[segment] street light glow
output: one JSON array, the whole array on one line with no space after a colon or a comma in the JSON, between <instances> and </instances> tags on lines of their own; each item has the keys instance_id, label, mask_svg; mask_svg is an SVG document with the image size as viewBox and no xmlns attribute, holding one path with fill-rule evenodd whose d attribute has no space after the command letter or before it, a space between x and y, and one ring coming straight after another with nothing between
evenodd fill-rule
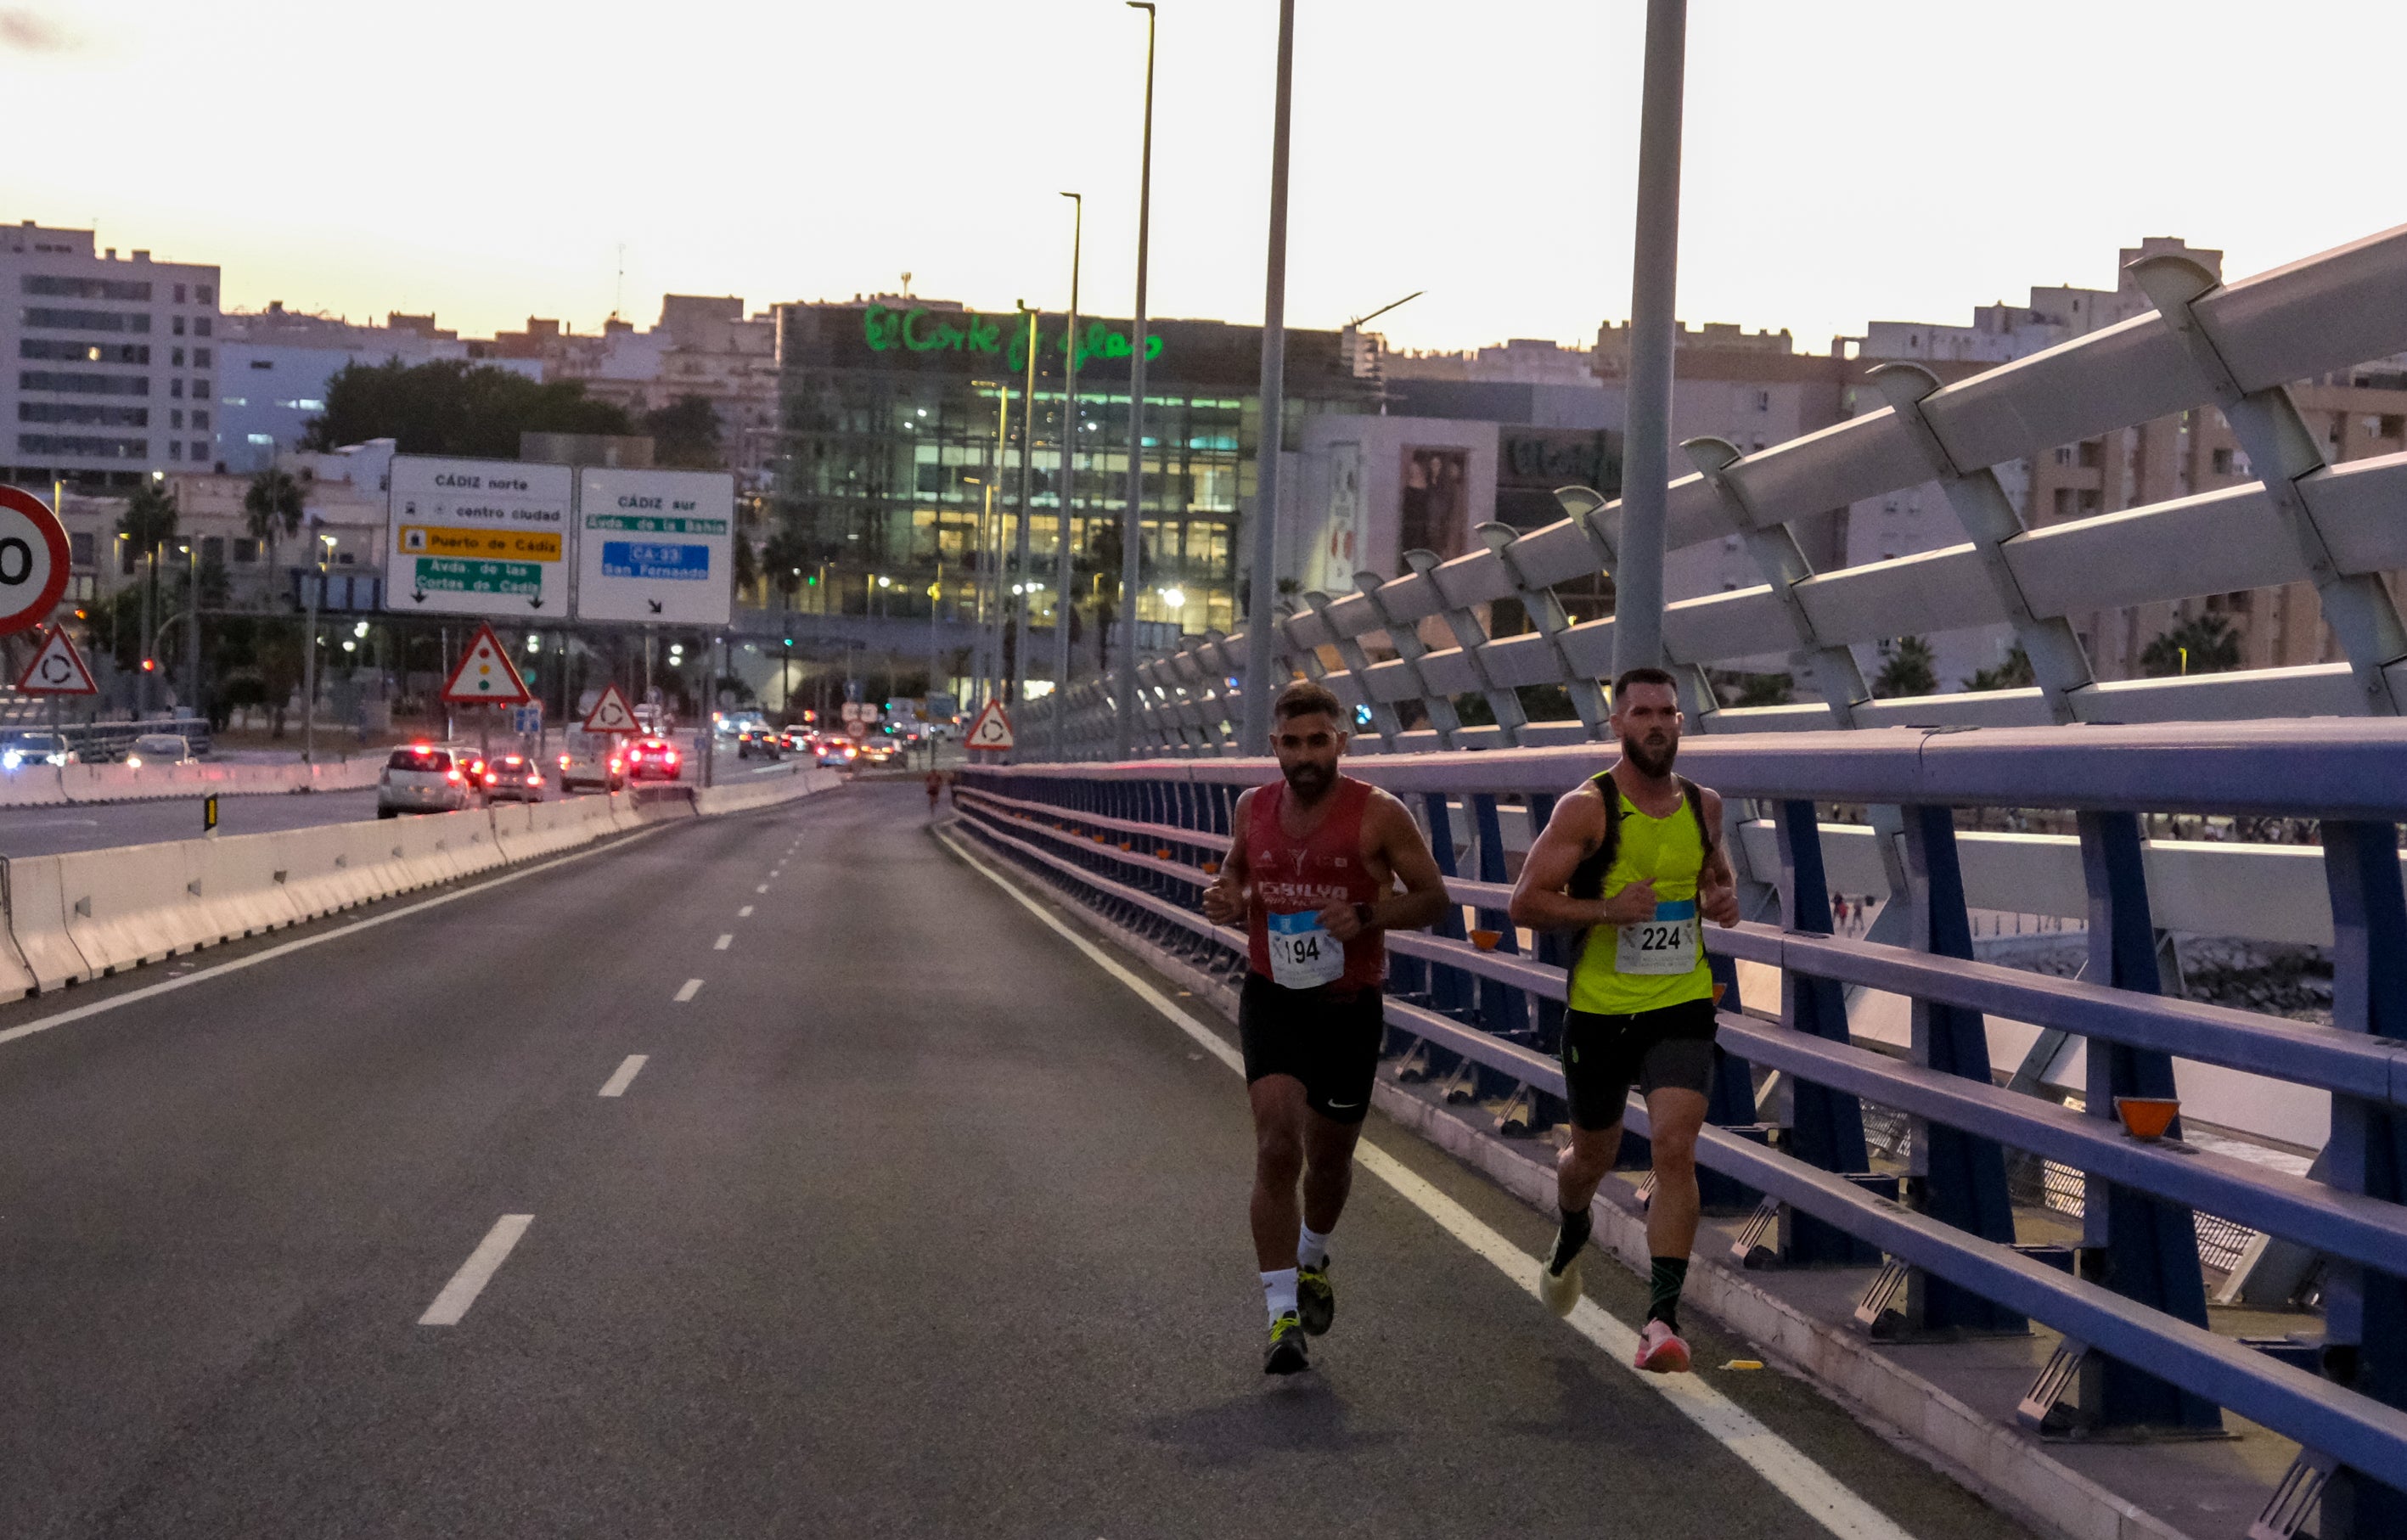
<instances>
[{"instance_id":1,"label":"street light glow","mask_svg":"<svg viewBox=\"0 0 2407 1540\"><path fill-rule=\"evenodd\" d=\"M1182 591L1175 587L1160 590L1161 600L1166 606L1172 609L1183 609L1185 603L1185 596Z\"/></svg>"}]
</instances>

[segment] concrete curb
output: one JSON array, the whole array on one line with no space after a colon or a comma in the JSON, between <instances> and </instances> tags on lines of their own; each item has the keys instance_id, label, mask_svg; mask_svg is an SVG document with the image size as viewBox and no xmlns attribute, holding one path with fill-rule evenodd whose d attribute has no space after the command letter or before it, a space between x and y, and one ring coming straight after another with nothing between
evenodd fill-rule
<instances>
[{"instance_id":1,"label":"concrete curb","mask_svg":"<svg viewBox=\"0 0 2407 1540\"><path fill-rule=\"evenodd\" d=\"M2016 1519L2064 1540L2191 1540L2188 1535L2053 1458L2018 1431L2002 1426L1884 1355L1867 1350L1863 1340L1841 1326L1810 1319L1714 1255L1702 1253L1693 1261L1685 1300L1821 1390L1873 1432ZM1374 1106L1543 1214L1554 1213L1553 1168L1382 1078L1374 1082ZM1234 988L1152 944L1106 924L1044 877L1033 884L1092 934L1190 991L1228 1021L1233 1021L1238 1000ZM1596 1243L1642 1278L1649 1260L1643 1217L1613 1201L1619 1184L1609 1183L1593 1206ZM1010 869L1023 879L1036 876L1014 860ZM976 830L975 820L954 820L964 829Z\"/></svg>"}]
</instances>

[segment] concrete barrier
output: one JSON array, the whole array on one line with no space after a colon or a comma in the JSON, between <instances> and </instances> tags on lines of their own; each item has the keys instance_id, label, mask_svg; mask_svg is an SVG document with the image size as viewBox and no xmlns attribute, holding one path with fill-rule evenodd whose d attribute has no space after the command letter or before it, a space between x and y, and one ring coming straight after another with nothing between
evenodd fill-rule
<instances>
[{"instance_id":1,"label":"concrete barrier","mask_svg":"<svg viewBox=\"0 0 2407 1540\"><path fill-rule=\"evenodd\" d=\"M32 763L12 771L0 771L0 806L50 806L147 800L206 795L264 795L307 791L357 790L374 786L387 757L382 751L311 765L206 763L185 765L78 764L59 767Z\"/></svg>"},{"instance_id":2,"label":"concrete barrier","mask_svg":"<svg viewBox=\"0 0 2407 1540\"><path fill-rule=\"evenodd\" d=\"M786 802L832 789L842 781L834 771L812 769L758 784L708 789L652 788L641 802L629 793L235 836L179 841L0 861L9 948L0 948L0 1001L45 991L182 952L315 919L345 908L566 850L667 819L715 816Z\"/></svg>"}]
</instances>

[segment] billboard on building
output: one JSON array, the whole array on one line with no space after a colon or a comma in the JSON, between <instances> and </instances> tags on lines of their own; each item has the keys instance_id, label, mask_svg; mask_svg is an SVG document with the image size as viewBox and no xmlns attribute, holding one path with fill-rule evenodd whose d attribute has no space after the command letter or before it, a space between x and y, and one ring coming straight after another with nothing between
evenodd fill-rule
<instances>
[{"instance_id":1,"label":"billboard on building","mask_svg":"<svg viewBox=\"0 0 2407 1540\"><path fill-rule=\"evenodd\" d=\"M456 614L519 619L567 616L573 471L563 465L395 455L389 477L386 610L406 613Z\"/></svg>"},{"instance_id":2,"label":"billboard on building","mask_svg":"<svg viewBox=\"0 0 2407 1540\"><path fill-rule=\"evenodd\" d=\"M731 620L734 480L726 473L622 469L587 466L578 472L577 617L584 620L723 626Z\"/></svg>"}]
</instances>

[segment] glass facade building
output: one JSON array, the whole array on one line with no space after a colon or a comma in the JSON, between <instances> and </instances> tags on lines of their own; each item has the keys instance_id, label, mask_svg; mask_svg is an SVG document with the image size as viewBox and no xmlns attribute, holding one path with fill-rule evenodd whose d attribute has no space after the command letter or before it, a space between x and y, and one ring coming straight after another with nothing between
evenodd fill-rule
<instances>
[{"instance_id":1,"label":"glass facade building","mask_svg":"<svg viewBox=\"0 0 2407 1540\"><path fill-rule=\"evenodd\" d=\"M1065 317L1037 314L1033 444L1023 446L1030 318L900 299L850 305L789 305L778 309L782 446L764 569L800 609L814 611L972 620L1008 606L1011 584L1033 583L1032 626L1049 635L1029 660L1032 677L1049 674L1059 543L1066 513L1074 563L1071 625L1076 673L1096 667L1098 614L1121 620L1119 533L1128 500L1129 322L1081 317L1075 433L1064 430ZM1137 640L1147 651L1173 650L1182 635L1237 626L1243 614L1244 515L1252 506L1259 415L1260 328L1170 319L1149 323ZM1289 331L1287 440L1313 411L1362 409L1371 389L1346 367L1338 332ZM996 570L1012 556L1026 454L1030 570Z\"/></svg>"}]
</instances>

